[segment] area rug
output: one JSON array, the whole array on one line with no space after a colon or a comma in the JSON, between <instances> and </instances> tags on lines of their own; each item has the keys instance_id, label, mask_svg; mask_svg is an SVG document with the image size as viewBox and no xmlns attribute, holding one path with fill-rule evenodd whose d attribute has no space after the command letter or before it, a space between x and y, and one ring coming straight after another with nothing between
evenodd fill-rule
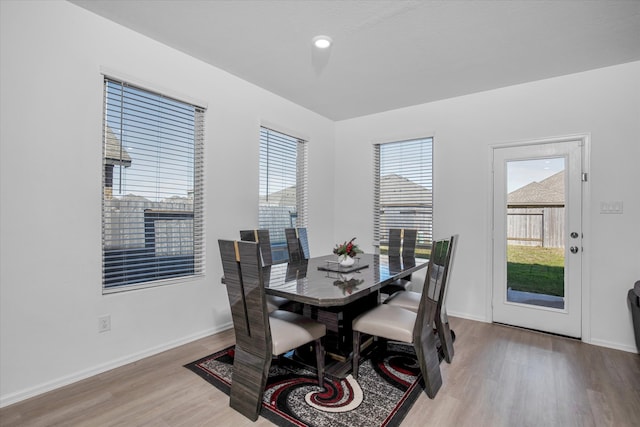
<instances>
[{"instance_id":1,"label":"area rug","mask_svg":"<svg viewBox=\"0 0 640 427\"><path fill-rule=\"evenodd\" d=\"M272 364L264 396L260 415L279 426L340 427L365 426L398 426L423 389L422 377L412 346L389 343L386 352L375 351L365 357L360 367L358 381L350 375L344 379L325 376L325 392L319 388L316 373L290 359ZM232 377L234 350L233 346L191 363L185 366L228 395Z\"/></svg>"}]
</instances>

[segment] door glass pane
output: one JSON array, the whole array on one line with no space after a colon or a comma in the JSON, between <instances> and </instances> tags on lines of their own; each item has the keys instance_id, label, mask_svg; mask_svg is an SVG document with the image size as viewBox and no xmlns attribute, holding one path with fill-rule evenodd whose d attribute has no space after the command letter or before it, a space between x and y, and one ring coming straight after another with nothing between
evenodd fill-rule
<instances>
[{"instance_id":1,"label":"door glass pane","mask_svg":"<svg viewBox=\"0 0 640 427\"><path fill-rule=\"evenodd\" d=\"M512 302L561 309L565 307L564 253L565 219L565 157L543 159L507 161L507 301Z\"/></svg>"}]
</instances>

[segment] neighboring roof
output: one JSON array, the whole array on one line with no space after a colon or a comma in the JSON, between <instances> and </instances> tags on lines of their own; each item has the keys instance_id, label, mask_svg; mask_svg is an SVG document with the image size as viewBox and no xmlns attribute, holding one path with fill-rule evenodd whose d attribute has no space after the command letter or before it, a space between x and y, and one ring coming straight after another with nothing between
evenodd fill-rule
<instances>
[{"instance_id":1,"label":"neighboring roof","mask_svg":"<svg viewBox=\"0 0 640 427\"><path fill-rule=\"evenodd\" d=\"M271 206L296 206L296 186L291 186L282 190L272 193L268 195L268 202L264 196L260 196L260 204L263 205L267 204Z\"/></svg>"},{"instance_id":2,"label":"neighboring roof","mask_svg":"<svg viewBox=\"0 0 640 427\"><path fill-rule=\"evenodd\" d=\"M427 188L396 174L392 174L381 177L380 183L381 191L381 197L380 202L381 206L421 206L431 202L432 192ZM262 205L266 204L273 206L296 206L296 186L291 186L282 190L269 194L267 203L264 196L260 196L260 201ZM394 188L402 191L389 191Z\"/></svg>"},{"instance_id":3,"label":"neighboring roof","mask_svg":"<svg viewBox=\"0 0 640 427\"><path fill-rule=\"evenodd\" d=\"M564 181L564 170L557 173L539 182L532 182L508 194L508 206L565 206Z\"/></svg>"},{"instance_id":4,"label":"neighboring roof","mask_svg":"<svg viewBox=\"0 0 640 427\"><path fill-rule=\"evenodd\" d=\"M105 164L120 165L127 167L131 166L132 160L127 151L122 146L120 141L109 126L106 126L106 133L105 158Z\"/></svg>"},{"instance_id":5,"label":"neighboring roof","mask_svg":"<svg viewBox=\"0 0 640 427\"><path fill-rule=\"evenodd\" d=\"M406 178L396 174L392 174L381 177L380 182L380 206L423 206L432 202L432 194L431 190ZM397 191L392 191L394 189Z\"/></svg>"}]
</instances>

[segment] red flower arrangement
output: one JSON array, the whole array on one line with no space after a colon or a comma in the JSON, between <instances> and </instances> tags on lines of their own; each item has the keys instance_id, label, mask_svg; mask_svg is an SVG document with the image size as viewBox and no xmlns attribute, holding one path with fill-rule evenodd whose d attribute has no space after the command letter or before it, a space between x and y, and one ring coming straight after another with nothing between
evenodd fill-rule
<instances>
[{"instance_id":1,"label":"red flower arrangement","mask_svg":"<svg viewBox=\"0 0 640 427\"><path fill-rule=\"evenodd\" d=\"M346 255L353 258L359 253L363 253L363 251L354 243L355 237L348 242L345 241L343 244L337 244L335 248L333 249L333 253L337 255Z\"/></svg>"}]
</instances>

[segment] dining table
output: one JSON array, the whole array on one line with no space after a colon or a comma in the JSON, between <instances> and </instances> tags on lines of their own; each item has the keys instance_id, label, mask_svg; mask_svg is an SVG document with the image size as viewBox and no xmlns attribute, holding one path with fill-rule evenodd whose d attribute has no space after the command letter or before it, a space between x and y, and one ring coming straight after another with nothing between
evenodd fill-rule
<instances>
[{"instance_id":1,"label":"dining table","mask_svg":"<svg viewBox=\"0 0 640 427\"><path fill-rule=\"evenodd\" d=\"M286 298L305 315L323 323L327 326L327 335L325 339L325 346L328 356L336 362L327 365L327 373L340 377L346 376L350 369L349 361L353 347L351 322L360 314L374 307L381 302L381 290L387 285L409 276L414 272L427 267L428 258L392 256L367 253L360 253L355 259L355 263L350 266L340 266L335 255L327 255L294 262L281 263L263 267L263 276L266 294ZM297 352L297 357L313 360L312 355L304 355L304 348Z\"/></svg>"}]
</instances>

